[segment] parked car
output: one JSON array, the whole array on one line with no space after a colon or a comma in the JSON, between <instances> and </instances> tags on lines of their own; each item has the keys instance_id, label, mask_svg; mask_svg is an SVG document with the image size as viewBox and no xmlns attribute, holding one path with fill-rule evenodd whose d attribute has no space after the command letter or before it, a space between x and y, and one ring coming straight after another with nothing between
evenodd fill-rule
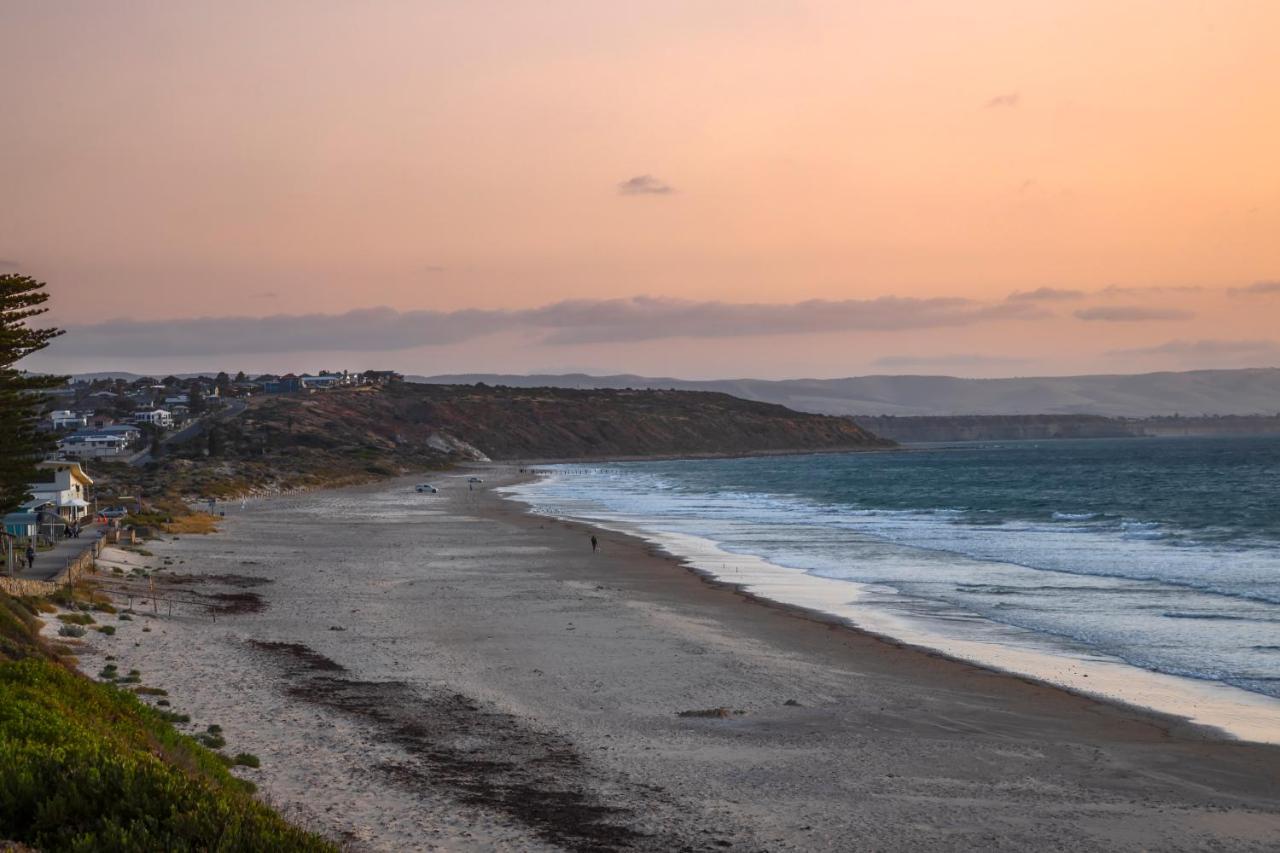
<instances>
[{"instance_id":1,"label":"parked car","mask_svg":"<svg viewBox=\"0 0 1280 853\"><path fill-rule=\"evenodd\" d=\"M468 482L478 484L485 482L481 478L473 476L468 478Z\"/></svg>"},{"instance_id":2,"label":"parked car","mask_svg":"<svg viewBox=\"0 0 1280 853\"><path fill-rule=\"evenodd\" d=\"M438 489L432 485L427 483L421 483L415 486L416 493L437 493Z\"/></svg>"},{"instance_id":3,"label":"parked car","mask_svg":"<svg viewBox=\"0 0 1280 853\"><path fill-rule=\"evenodd\" d=\"M102 510L97 514L106 519L113 519L122 518L129 514L129 510L123 507L113 507Z\"/></svg>"}]
</instances>

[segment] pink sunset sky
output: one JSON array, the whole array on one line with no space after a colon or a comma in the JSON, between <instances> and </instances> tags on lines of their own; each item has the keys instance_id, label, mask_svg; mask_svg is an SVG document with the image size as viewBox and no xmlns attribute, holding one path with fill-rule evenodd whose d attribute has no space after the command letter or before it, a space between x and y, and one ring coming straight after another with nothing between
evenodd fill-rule
<instances>
[{"instance_id":1,"label":"pink sunset sky","mask_svg":"<svg viewBox=\"0 0 1280 853\"><path fill-rule=\"evenodd\" d=\"M583 370L691 377L945 373L972 377L1280 365L1280 4L1266 0L768 2L761 0L370 2L60 2L13 0L0 6L0 268L49 282L52 321L70 332L25 366L59 371L392 368L412 373Z\"/></svg>"}]
</instances>

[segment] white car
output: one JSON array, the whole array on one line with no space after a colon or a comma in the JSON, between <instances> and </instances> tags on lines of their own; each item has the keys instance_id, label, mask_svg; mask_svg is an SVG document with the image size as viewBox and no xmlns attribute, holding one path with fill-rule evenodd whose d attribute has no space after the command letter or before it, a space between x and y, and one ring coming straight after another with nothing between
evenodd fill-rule
<instances>
[{"instance_id":1,"label":"white car","mask_svg":"<svg viewBox=\"0 0 1280 853\"><path fill-rule=\"evenodd\" d=\"M438 489L430 484L422 483L415 486L416 493L437 493Z\"/></svg>"},{"instance_id":2,"label":"white car","mask_svg":"<svg viewBox=\"0 0 1280 853\"><path fill-rule=\"evenodd\" d=\"M481 478L473 476L468 478L469 483L479 484L485 482Z\"/></svg>"}]
</instances>

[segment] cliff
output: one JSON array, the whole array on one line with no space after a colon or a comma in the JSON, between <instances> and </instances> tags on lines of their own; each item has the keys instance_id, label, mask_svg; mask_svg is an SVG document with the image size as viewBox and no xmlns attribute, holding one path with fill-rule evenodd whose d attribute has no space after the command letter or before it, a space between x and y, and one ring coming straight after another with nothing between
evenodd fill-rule
<instances>
[{"instance_id":1,"label":"cliff","mask_svg":"<svg viewBox=\"0 0 1280 853\"><path fill-rule=\"evenodd\" d=\"M427 385L399 383L379 388L358 388L254 398L246 411L212 424L206 433L168 448L144 470L95 462L95 476L101 475L99 495L117 494L229 496L255 490L347 484L476 459L516 460L642 457L868 450L894 446L846 418L796 412L777 405L743 400L719 393L652 390L593 390Z\"/></svg>"},{"instance_id":2,"label":"cliff","mask_svg":"<svg viewBox=\"0 0 1280 853\"><path fill-rule=\"evenodd\" d=\"M345 390L259 400L245 415L245 426L260 434L267 433L294 446L351 449L358 447L403 451L414 455L483 456L495 459L724 454L806 450L859 450L892 445L847 419L791 411L779 405L747 401L719 393L649 390L591 390L398 384L375 390Z\"/></svg>"}]
</instances>

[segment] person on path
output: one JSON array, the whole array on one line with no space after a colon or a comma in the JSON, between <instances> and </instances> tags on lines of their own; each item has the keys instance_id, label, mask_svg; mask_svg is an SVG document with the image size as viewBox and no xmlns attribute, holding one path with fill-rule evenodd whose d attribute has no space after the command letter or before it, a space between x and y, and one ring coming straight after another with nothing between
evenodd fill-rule
<instances>
[{"instance_id":1,"label":"person on path","mask_svg":"<svg viewBox=\"0 0 1280 853\"><path fill-rule=\"evenodd\" d=\"M596 536L592 535L590 538L591 545L593 553L597 552L598 546L598 541Z\"/></svg>"},{"instance_id":2,"label":"person on path","mask_svg":"<svg viewBox=\"0 0 1280 853\"><path fill-rule=\"evenodd\" d=\"M27 568L34 568L35 551L32 545L28 545L26 552Z\"/></svg>"}]
</instances>

